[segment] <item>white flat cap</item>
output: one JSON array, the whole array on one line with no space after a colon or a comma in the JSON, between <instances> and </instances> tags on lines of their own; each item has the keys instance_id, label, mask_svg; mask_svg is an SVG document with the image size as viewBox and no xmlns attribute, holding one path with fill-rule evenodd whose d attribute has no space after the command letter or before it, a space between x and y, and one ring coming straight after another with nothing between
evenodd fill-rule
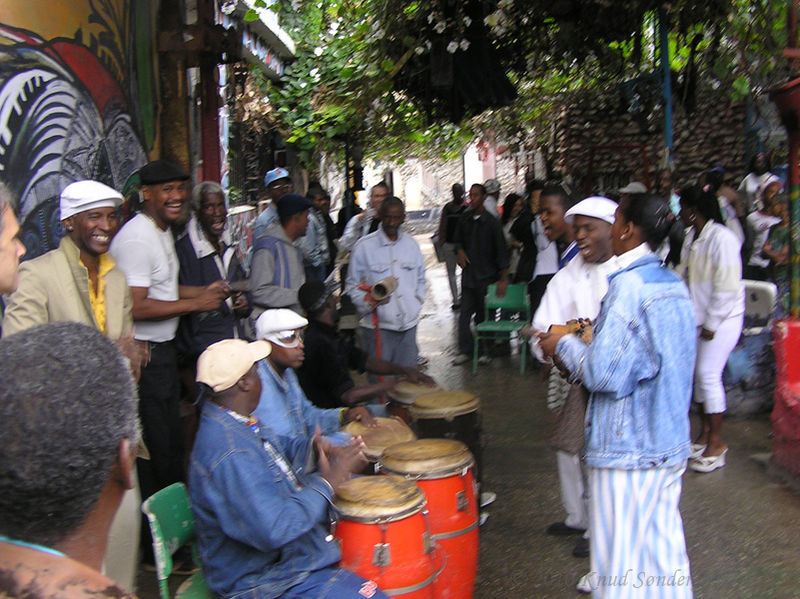
<instances>
[{"instance_id":1,"label":"white flat cap","mask_svg":"<svg viewBox=\"0 0 800 599\"><path fill-rule=\"evenodd\" d=\"M274 344L285 346L279 341L292 335L295 331L304 327L308 324L308 320L290 309L271 309L263 312L258 318L255 325L257 338L266 340Z\"/></svg>"},{"instance_id":2,"label":"white flat cap","mask_svg":"<svg viewBox=\"0 0 800 599\"><path fill-rule=\"evenodd\" d=\"M116 208L122 204L123 198L121 194L105 184L91 180L83 180L69 184L62 192L60 196L60 204L61 220L85 211L103 207L111 207Z\"/></svg>"},{"instance_id":3,"label":"white flat cap","mask_svg":"<svg viewBox=\"0 0 800 599\"><path fill-rule=\"evenodd\" d=\"M605 197L599 196L591 196L579 202L565 213L564 219L569 223L573 222L574 216L580 215L600 219L608 223L613 224L617 207L617 203Z\"/></svg>"},{"instance_id":4,"label":"white flat cap","mask_svg":"<svg viewBox=\"0 0 800 599\"><path fill-rule=\"evenodd\" d=\"M198 358L196 380L209 386L216 392L223 391L234 386L241 377L245 375L256 362L268 356L272 350L270 344L264 341L257 341L250 343L240 339L227 339L210 345Z\"/></svg>"}]
</instances>

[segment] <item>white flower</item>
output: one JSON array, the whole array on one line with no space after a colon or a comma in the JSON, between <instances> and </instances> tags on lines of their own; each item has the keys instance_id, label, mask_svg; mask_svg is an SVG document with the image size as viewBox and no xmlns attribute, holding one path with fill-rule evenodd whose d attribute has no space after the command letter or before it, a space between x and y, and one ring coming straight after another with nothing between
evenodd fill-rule
<instances>
[{"instance_id":1,"label":"white flower","mask_svg":"<svg viewBox=\"0 0 800 599\"><path fill-rule=\"evenodd\" d=\"M420 55L424 53L426 49L422 46L419 46L415 48L415 53L418 55Z\"/></svg>"},{"instance_id":2,"label":"white flower","mask_svg":"<svg viewBox=\"0 0 800 599\"><path fill-rule=\"evenodd\" d=\"M322 55L323 53L323 48L319 47L316 47L314 50L314 55L318 57Z\"/></svg>"},{"instance_id":3,"label":"white flower","mask_svg":"<svg viewBox=\"0 0 800 599\"><path fill-rule=\"evenodd\" d=\"M466 27L468 27L471 25L472 21L472 19L468 16L464 16L463 21Z\"/></svg>"},{"instance_id":4,"label":"white flower","mask_svg":"<svg viewBox=\"0 0 800 599\"><path fill-rule=\"evenodd\" d=\"M426 40L425 43L425 47L429 50L431 49L432 45L431 41L430 40Z\"/></svg>"},{"instance_id":5,"label":"white flower","mask_svg":"<svg viewBox=\"0 0 800 599\"><path fill-rule=\"evenodd\" d=\"M511 7L513 3L513 0L499 0L498 5L498 7L503 9L507 9Z\"/></svg>"},{"instance_id":6,"label":"white flower","mask_svg":"<svg viewBox=\"0 0 800 599\"><path fill-rule=\"evenodd\" d=\"M469 48L470 44L469 39L468 41L465 37L464 39L462 39L459 45L462 51L466 51Z\"/></svg>"},{"instance_id":7,"label":"white flower","mask_svg":"<svg viewBox=\"0 0 800 599\"><path fill-rule=\"evenodd\" d=\"M309 76L313 78L317 78L319 74L319 68L314 67L309 73Z\"/></svg>"},{"instance_id":8,"label":"white flower","mask_svg":"<svg viewBox=\"0 0 800 599\"><path fill-rule=\"evenodd\" d=\"M456 52L459 48L459 44L455 41L451 41L447 46L446 48L448 52L452 54Z\"/></svg>"},{"instance_id":9,"label":"white flower","mask_svg":"<svg viewBox=\"0 0 800 599\"><path fill-rule=\"evenodd\" d=\"M440 34L444 32L446 28L446 23L443 21L438 21L436 25L434 27L434 31L435 29L436 33Z\"/></svg>"},{"instance_id":10,"label":"white flower","mask_svg":"<svg viewBox=\"0 0 800 599\"><path fill-rule=\"evenodd\" d=\"M427 20L429 24L433 22L436 18L435 12L433 12L428 15Z\"/></svg>"},{"instance_id":11,"label":"white flower","mask_svg":"<svg viewBox=\"0 0 800 599\"><path fill-rule=\"evenodd\" d=\"M384 29L380 28L373 33L373 37L376 39L381 39L385 36L385 32Z\"/></svg>"}]
</instances>

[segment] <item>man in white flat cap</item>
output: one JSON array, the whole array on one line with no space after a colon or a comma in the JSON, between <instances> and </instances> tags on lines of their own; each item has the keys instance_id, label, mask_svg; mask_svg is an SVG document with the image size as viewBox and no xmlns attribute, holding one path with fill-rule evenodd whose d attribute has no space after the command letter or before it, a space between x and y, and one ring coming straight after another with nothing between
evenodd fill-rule
<instances>
[{"instance_id":1,"label":"man in white flat cap","mask_svg":"<svg viewBox=\"0 0 800 599\"><path fill-rule=\"evenodd\" d=\"M118 344L137 378L143 361L146 357L146 346L133 339L132 300L126 277L107 252L119 225L118 209L124 199L117 191L97 181L85 180L72 183L63 190L60 197L61 222L66 233L58 248L20 265L18 290L10 296L3 323L3 335L10 335L41 324L65 321L77 322L94 328ZM126 589L134 588L139 538L139 489L127 492L111 529L104 571Z\"/></svg>"},{"instance_id":2,"label":"man in white flat cap","mask_svg":"<svg viewBox=\"0 0 800 599\"><path fill-rule=\"evenodd\" d=\"M608 288L607 276L617 269L611 245L611 227L614 221L617 204L606 197L592 196L581 201L566 211L564 218L572 228L579 253L552 278L533 318L531 328L535 331L546 332L551 325L563 325L569 320L582 318L595 319L600 309L600 303ZM566 514L565 520L550 525L545 532L551 535L583 535L588 527L588 507L584 477L580 454L584 444L584 415L588 395L579 383L570 387L550 439L550 444L556 451L562 501ZM581 538L573 551L576 557L588 556L588 538ZM545 360L536 342L532 351L541 361ZM558 377L559 373L554 370L550 375Z\"/></svg>"},{"instance_id":3,"label":"man in white flat cap","mask_svg":"<svg viewBox=\"0 0 800 599\"><path fill-rule=\"evenodd\" d=\"M318 426L324 435L335 433L344 423L359 419L369 425L374 424L373 415L364 407L322 409L315 406L308 400L299 383L295 370L301 366L305 358L302 332L309 322L291 309L272 309L262 313L256 321L256 338L270 342L272 350L269 356L258 362L258 372L262 385L260 401L254 415L277 435L293 437L298 436L310 438Z\"/></svg>"},{"instance_id":4,"label":"man in white flat cap","mask_svg":"<svg viewBox=\"0 0 800 599\"><path fill-rule=\"evenodd\" d=\"M131 297L125 276L107 253L111 242L119 227L118 209L123 200L122 195L113 189L97 181L85 180L72 183L63 190L60 197L61 222L66 234L58 248L21 265L18 290L10 296L3 324L3 332L7 335L44 323L60 321L75 321L94 327L115 341L132 334Z\"/></svg>"}]
</instances>

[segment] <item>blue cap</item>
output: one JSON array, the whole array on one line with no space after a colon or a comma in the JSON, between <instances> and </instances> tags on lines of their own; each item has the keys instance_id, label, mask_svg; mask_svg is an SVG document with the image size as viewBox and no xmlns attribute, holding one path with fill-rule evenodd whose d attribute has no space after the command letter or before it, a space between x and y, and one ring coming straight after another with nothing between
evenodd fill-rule
<instances>
[{"instance_id":1,"label":"blue cap","mask_svg":"<svg viewBox=\"0 0 800 599\"><path fill-rule=\"evenodd\" d=\"M291 179L289 172L286 169L279 167L268 171L265 175L264 182L266 188L272 183L277 180L285 178Z\"/></svg>"},{"instance_id":2,"label":"blue cap","mask_svg":"<svg viewBox=\"0 0 800 599\"><path fill-rule=\"evenodd\" d=\"M302 195L294 193L282 195L277 201L277 209L279 217L282 221L286 218L309 209L313 206L312 202Z\"/></svg>"}]
</instances>

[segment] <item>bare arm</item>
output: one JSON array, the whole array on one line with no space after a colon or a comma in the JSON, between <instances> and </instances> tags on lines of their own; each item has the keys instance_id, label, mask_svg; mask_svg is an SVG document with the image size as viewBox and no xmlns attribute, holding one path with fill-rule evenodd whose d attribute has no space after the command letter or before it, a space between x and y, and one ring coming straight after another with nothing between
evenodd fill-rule
<instances>
[{"instance_id":1,"label":"bare arm","mask_svg":"<svg viewBox=\"0 0 800 599\"><path fill-rule=\"evenodd\" d=\"M180 287L181 298L174 301L164 301L146 297L150 288L142 287L131 287L131 294L133 301L132 313L134 320L163 320L189 313L199 311L213 310L219 308L227 295L226 282L219 280L205 287ZM189 290L189 297L183 297L183 290Z\"/></svg>"}]
</instances>

